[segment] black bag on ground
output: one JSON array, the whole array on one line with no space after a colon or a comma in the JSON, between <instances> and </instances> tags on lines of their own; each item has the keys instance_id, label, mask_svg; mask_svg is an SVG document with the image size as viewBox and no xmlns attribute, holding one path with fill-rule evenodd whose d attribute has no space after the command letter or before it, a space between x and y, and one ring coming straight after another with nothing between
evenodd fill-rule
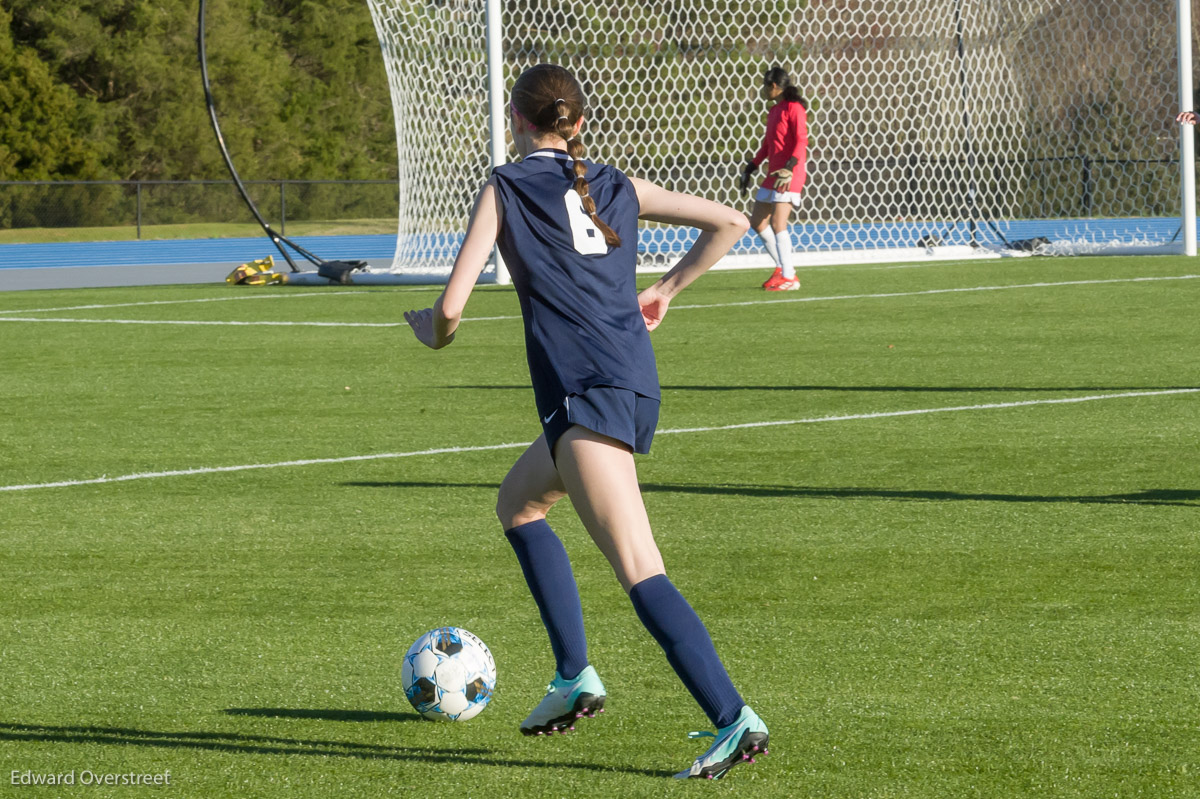
<instances>
[{"instance_id":1,"label":"black bag on ground","mask_svg":"<svg viewBox=\"0 0 1200 799\"><path fill-rule=\"evenodd\" d=\"M341 284L352 284L351 274L355 271L366 269L367 265L366 261L324 261L318 267L317 273L320 276Z\"/></svg>"}]
</instances>

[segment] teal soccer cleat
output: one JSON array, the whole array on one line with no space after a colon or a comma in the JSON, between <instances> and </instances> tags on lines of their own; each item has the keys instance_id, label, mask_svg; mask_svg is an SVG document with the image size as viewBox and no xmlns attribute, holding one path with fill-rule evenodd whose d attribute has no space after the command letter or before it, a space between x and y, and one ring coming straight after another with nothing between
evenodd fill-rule
<instances>
[{"instance_id":1,"label":"teal soccer cleat","mask_svg":"<svg viewBox=\"0 0 1200 799\"><path fill-rule=\"evenodd\" d=\"M602 713L606 697L605 689L594 668L589 665L572 680L563 680L557 672L545 696L519 728L525 736L563 734L574 729L574 724L577 719L584 717L594 718L597 713Z\"/></svg>"},{"instance_id":2,"label":"teal soccer cleat","mask_svg":"<svg viewBox=\"0 0 1200 799\"><path fill-rule=\"evenodd\" d=\"M709 732L690 732L689 737L715 736L716 742L686 770L675 775L675 779L701 778L706 779L720 779L734 766L744 762L755 763L754 756L760 754L767 755L768 735L767 727L749 706L745 706L734 723L713 733Z\"/></svg>"}]
</instances>

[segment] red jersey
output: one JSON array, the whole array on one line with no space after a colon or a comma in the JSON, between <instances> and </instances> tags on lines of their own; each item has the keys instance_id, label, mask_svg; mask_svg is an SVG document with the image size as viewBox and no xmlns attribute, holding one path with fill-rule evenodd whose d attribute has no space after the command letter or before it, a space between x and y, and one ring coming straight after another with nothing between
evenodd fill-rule
<instances>
[{"instance_id":1,"label":"red jersey","mask_svg":"<svg viewBox=\"0 0 1200 799\"><path fill-rule=\"evenodd\" d=\"M807 112L801 103L793 101L781 101L771 108L768 116L767 129L762 146L752 161L757 168L765 158L768 163L768 173L783 168L792 157L798 159L792 170L791 183L787 191L799 193L806 182L806 157L808 141ZM774 180L768 176L763 182L762 187L774 189Z\"/></svg>"}]
</instances>

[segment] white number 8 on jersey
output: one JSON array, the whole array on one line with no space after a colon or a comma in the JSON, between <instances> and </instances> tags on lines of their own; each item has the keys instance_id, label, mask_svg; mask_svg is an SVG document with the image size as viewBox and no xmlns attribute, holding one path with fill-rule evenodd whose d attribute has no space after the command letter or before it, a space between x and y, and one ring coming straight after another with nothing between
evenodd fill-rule
<instances>
[{"instance_id":1,"label":"white number 8 on jersey","mask_svg":"<svg viewBox=\"0 0 1200 799\"><path fill-rule=\"evenodd\" d=\"M608 246L601 231L594 225L589 216L584 210L581 197L573 188L568 190L564 196L564 200L573 238L574 247L580 254L605 254L608 250Z\"/></svg>"}]
</instances>

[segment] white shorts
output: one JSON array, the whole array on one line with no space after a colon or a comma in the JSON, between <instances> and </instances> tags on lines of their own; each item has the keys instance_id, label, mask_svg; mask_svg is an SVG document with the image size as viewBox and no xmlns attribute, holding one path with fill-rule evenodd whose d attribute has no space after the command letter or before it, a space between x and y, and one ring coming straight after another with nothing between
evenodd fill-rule
<instances>
[{"instance_id":1,"label":"white shorts","mask_svg":"<svg viewBox=\"0 0 1200 799\"><path fill-rule=\"evenodd\" d=\"M760 187L757 191L754 199L758 202L783 203L783 202L790 203L793 207L799 209L801 202L801 194L798 192L780 192L769 189L765 187Z\"/></svg>"}]
</instances>

